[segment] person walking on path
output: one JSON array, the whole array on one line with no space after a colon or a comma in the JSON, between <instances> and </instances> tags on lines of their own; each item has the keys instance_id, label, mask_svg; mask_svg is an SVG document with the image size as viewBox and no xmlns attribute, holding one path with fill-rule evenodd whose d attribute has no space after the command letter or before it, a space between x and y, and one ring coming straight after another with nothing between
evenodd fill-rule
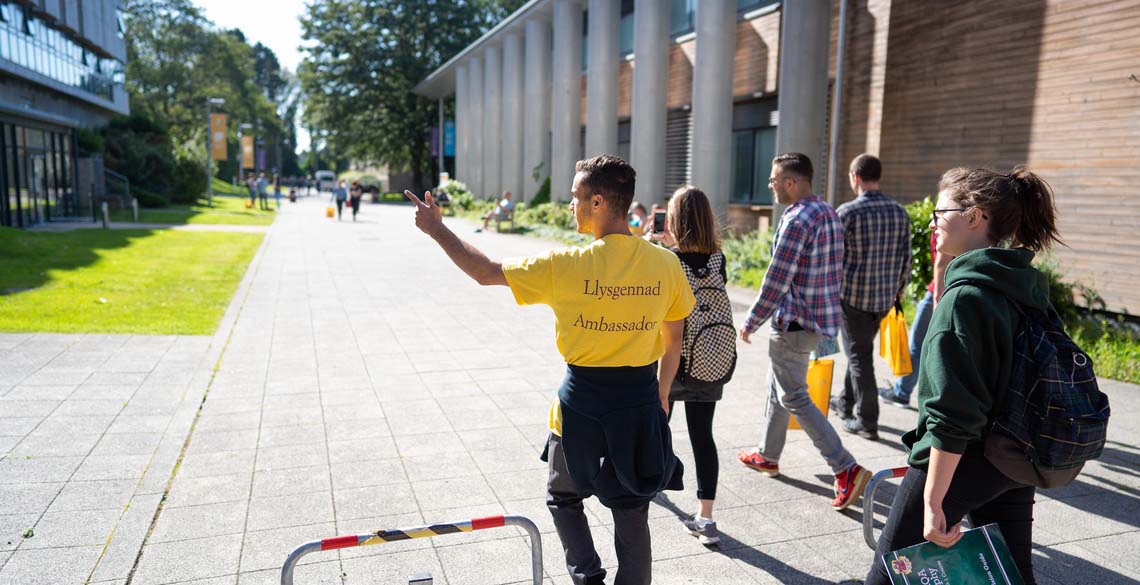
<instances>
[{"instance_id":1,"label":"person walking on path","mask_svg":"<svg viewBox=\"0 0 1140 585\"><path fill-rule=\"evenodd\" d=\"M974 527L997 522L1025 584L1035 584L1031 555L1035 487L1012 479L988 461L983 439L995 422L999 397L1020 395L1007 391L1013 369L1015 338L1023 318L1019 306L1050 311L1047 277L1031 265L1034 255L1059 241L1053 192L1039 176L1020 167L1006 175L986 169L954 168L940 179L938 199L931 222L940 255L953 256L945 275L947 287L932 316L919 370L917 426L902 436L910 466L896 494L865 581L866 585L888 585L890 581L880 556L926 540L950 548L963 536L960 521L968 514Z\"/></svg>"},{"instance_id":2,"label":"person walking on path","mask_svg":"<svg viewBox=\"0 0 1140 585\"><path fill-rule=\"evenodd\" d=\"M269 211L268 200L268 182L263 172L258 174L258 178L256 183L259 203L259 209Z\"/></svg>"},{"instance_id":3,"label":"person walking on path","mask_svg":"<svg viewBox=\"0 0 1140 585\"><path fill-rule=\"evenodd\" d=\"M662 242L678 255L693 293L698 300L698 307L686 320L682 363L691 368L727 373L729 378L735 368L735 329L732 324L732 311L726 288L727 279L725 258L721 251L716 216L704 192L692 186L686 185L677 189L669 200L664 232L646 234L648 238ZM676 401L684 402L687 427L695 461L699 512L683 519L684 527L704 545L716 544L721 539L713 516L719 473L719 461L712 428L716 404L722 397L726 379L702 383L698 380L690 380L687 386L678 375L673 381L670 391L670 418Z\"/></svg>"},{"instance_id":4,"label":"person walking on path","mask_svg":"<svg viewBox=\"0 0 1140 585\"><path fill-rule=\"evenodd\" d=\"M841 289L842 321L842 339L848 362L843 391L838 400L837 411L844 420L843 430L870 440L878 440L879 409L877 384L874 372L874 342L882 319L899 299L909 280L912 256L911 247L910 219L905 209L898 203L886 196L879 188L882 167L878 157L862 153L851 162L849 176L850 184L857 197L836 209L844 229L843 277Z\"/></svg>"},{"instance_id":5,"label":"person walking on path","mask_svg":"<svg viewBox=\"0 0 1140 585\"><path fill-rule=\"evenodd\" d=\"M888 404L901 408L907 408L917 381L923 343L935 306L945 287L944 277L946 268L952 257L938 254L936 247L937 237L933 231L930 237L930 248L934 274L923 297L917 304L914 318L909 331L908 350L914 367L911 373L896 379L889 386L879 389L880 400Z\"/></svg>"},{"instance_id":6,"label":"person walking on path","mask_svg":"<svg viewBox=\"0 0 1140 585\"><path fill-rule=\"evenodd\" d=\"M282 193L281 179L279 175L275 174L273 179L275 202L275 209L280 210L281 208L281 191Z\"/></svg>"},{"instance_id":7,"label":"person walking on path","mask_svg":"<svg viewBox=\"0 0 1140 585\"><path fill-rule=\"evenodd\" d=\"M349 201L352 212L352 220L355 222L359 211L363 195L363 189L358 180L354 180L349 191Z\"/></svg>"},{"instance_id":8,"label":"person walking on path","mask_svg":"<svg viewBox=\"0 0 1140 585\"><path fill-rule=\"evenodd\" d=\"M256 203L257 183L254 175L251 172L247 177L245 182L249 193L249 207L252 208Z\"/></svg>"},{"instance_id":9,"label":"person walking on path","mask_svg":"<svg viewBox=\"0 0 1140 585\"><path fill-rule=\"evenodd\" d=\"M575 217L578 232L593 235L593 243L500 263L491 260L447 228L430 192L422 200L406 190L405 195L416 204L416 226L434 239L459 268L482 285L508 285L519 304L547 304L554 310L557 347L567 362L567 373L549 413L550 432L544 456L549 466L546 501L564 550L569 576L576 585L601 584L606 575L594 545L582 501L595 494L612 513L618 564L614 585L649 585L652 557L648 524L648 502L663 489L682 489L682 465L673 452L667 418L671 385L679 363L684 320L696 304L676 254L629 234L625 215L633 196L636 172L619 157L604 155L577 162L569 207Z\"/></svg>"},{"instance_id":10,"label":"person walking on path","mask_svg":"<svg viewBox=\"0 0 1140 585\"><path fill-rule=\"evenodd\" d=\"M333 200L335 201L337 212L337 217L338 221L341 221L343 208L348 197L348 192L345 186L345 181L340 179L333 191Z\"/></svg>"},{"instance_id":11,"label":"person walking on path","mask_svg":"<svg viewBox=\"0 0 1140 585\"><path fill-rule=\"evenodd\" d=\"M844 510L860 496L871 476L845 447L837 433L809 397L806 380L810 354L824 337L836 337L841 323L840 288L843 252L843 229L836 212L812 190L813 167L809 158L802 153L785 153L774 158L769 184L779 203L788 206L779 221L772 245L772 258L759 293L740 332L740 337L746 344L765 321L772 317L769 341L769 398L765 413L766 427L757 450L750 452L739 452L738 459L746 466L772 477L780 475L778 463L785 445L790 416L794 415L835 475L833 509Z\"/></svg>"}]
</instances>

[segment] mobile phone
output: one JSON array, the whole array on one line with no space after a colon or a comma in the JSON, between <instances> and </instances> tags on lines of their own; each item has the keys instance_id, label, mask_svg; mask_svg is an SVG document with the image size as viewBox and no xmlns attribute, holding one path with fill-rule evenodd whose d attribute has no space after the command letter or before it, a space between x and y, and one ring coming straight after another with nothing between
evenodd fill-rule
<instances>
[{"instance_id":1,"label":"mobile phone","mask_svg":"<svg viewBox=\"0 0 1140 585\"><path fill-rule=\"evenodd\" d=\"M655 233L660 233L664 231L665 227L666 211L655 211L653 218L653 224L652 231Z\"/></svg>"}]
</instances>

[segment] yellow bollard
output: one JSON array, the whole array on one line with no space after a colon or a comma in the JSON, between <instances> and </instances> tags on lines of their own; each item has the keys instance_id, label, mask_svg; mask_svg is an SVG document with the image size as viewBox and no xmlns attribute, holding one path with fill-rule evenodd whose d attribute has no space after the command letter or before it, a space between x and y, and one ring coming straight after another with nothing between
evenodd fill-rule
<instances>
[{"instance_id":1,"label":"yellow bollard","mask_svg":"<svg viewBox=\"0 0 1140 585\"><path fill-rule=\"evenodd\" d=\"M812 401L826 418L828 414L834 363L833 359L818 359L810 361L807 373L808 392ZM795 416L791 416L788 429L794 430L802 428Z\"/></svg>"}]
</instances>

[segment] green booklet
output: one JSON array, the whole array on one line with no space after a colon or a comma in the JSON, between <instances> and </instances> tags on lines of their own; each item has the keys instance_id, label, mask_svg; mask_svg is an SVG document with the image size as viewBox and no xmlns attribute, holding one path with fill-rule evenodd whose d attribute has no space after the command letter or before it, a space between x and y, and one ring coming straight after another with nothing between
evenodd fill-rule
<instances>
[{"instance_id":1,"label":"green booklet","mask_svg":"<svg viewBox=\"0 0 1140 585\"><path fill-rule=\"evenodd\" d=\"M997 524L990 524L965 531L962 538L952 548L943 548L931 542L927 542L898 550L882 557L892 584L901 585L1024 585Z\"/></svg>"}]
</instances>

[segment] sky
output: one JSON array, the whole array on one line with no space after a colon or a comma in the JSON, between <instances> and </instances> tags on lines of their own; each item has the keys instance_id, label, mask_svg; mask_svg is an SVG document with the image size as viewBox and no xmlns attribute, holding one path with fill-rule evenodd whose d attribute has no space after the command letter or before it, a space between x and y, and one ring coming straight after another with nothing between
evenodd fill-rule
<instances>
[{"instance_id":1,"label":"sky","mask_svg":"<svg viewBox=\"0 0 1140 585\"><path fill-rule=\"evenodd\" d=\"M305 0L194 0L195 4L202 8L205 16L221 29L241 29L250 45L260 42L274 51L282 67L295 72L302 58L299 46L302 32L298 19L305 11ZM303 127L298 127L299 152L309 148L309 135Z\"/></svg>"}]
</instances>

